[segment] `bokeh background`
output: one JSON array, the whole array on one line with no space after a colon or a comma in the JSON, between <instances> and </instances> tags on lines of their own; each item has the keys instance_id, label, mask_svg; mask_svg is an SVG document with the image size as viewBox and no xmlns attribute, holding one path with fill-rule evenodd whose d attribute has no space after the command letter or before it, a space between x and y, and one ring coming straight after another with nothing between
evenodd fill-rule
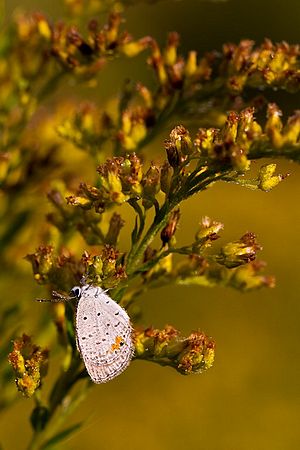
<instances>
[{"instance_id":1,"label":"bokeh background","mask_svg":"<svg viewBox=\"0 0 300 450\"><path fill-rule=\"evenodd\" d=\"M193 450L295 450L300 444L299 415L300 411L299 304L300 221L299 204L300 168L295 164L278 161L281 173L289 172L291 176L270 193L248 191L238 186L219 184L186 202L182 208L182 217L177 239L181 243L188 242L202 216L207 215L225 224L224 239L234 240L247 231L254 231L263 245L261 258L268 262L267 272L276 276L277 286L273 289L244 294L227 289L214 289L179 287L170 287L150 292L141 299L143 310L142 324L163 327L167 322L187 333L199 328L215 338L217 345L216 360L213 368L202 375L183 377L171 369L140 361L134 362L122 376L105 385L95 386L79 409L69 418L69 425L85 418L85 424L76 435L60 447L64 449L116 450L120 449ZM161 44L165 41L167 32L176 30L181 34L182 53L195 48L199 53L220 48L224 42L250 38L259 43L266 37L276 41L285 40L291 44L299 41L300 0L246 0L210 1L185 0L158 2L152 5L139 2L126 10L126 28L137 38L151 33ZM41 288L34 285L29 266L24 261L23 273L1 273L1 296L5 302L24 301L24 322L16 326L16 330L34 334L42 307L31 300L41 294ZM4 449L24 449L32 431L27 419L34 403L20 396L19 400L1 416L1 444ZM98 101L105 101L116 92L116 86L127 76L147 82L151 77L148 69L144 69L143 58L125 63L117 60L101 73L102 83L97 93ZM7 0L5 7L6 21L18 9L44 12L56 20L63 14L60 1ZM273 97L288 114L299 106L299 95L274 93ZM74 93L70 86L65 86L65 95L81 98L95 97L95 93L86 90ZM154 153L162 150L162 143L170 130L166 128L148 151ZM44 214L48 207L47 201L40 200L36 213ZM55 359L60 357L57 353L50 368L49 379L56 373ZM51 332L55 335L54 325Z\"/></svg>"}]
</instances>

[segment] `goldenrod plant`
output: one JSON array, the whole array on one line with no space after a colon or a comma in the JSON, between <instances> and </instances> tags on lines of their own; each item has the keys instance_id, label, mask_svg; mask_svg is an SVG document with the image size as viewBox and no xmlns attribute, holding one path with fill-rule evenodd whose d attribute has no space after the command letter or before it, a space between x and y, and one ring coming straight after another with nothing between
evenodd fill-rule
<instances>
[{"instance_id":1,"label":"goldenrod plant","mask_svg":"<svg viewBox=\"0 0 300 450\"><path fill-rule=\"evenodd\" d=\"M250 40L224 44L222 48L202 55L193 50L184 55L180 53L180 36L175 32L169 33L165 46L161 47L152 35L136 39L126 31L124 21L128 2L64 0L69 17L56 23L42 13L17 14L13 22L5 25L0 36L0 143L1 211L5 219L1 225L0 245L2 265L8 270L22 255L31 265L35 282L47 288L50 300L54 290L66 296L72 287L82 282L108 289L110 297L127 310L134 328L135 360L145 360L174 368L182 375L200 373L212 367L215 355L215 342L202 331L206 323L199 323L199 329L186 336L169 324L158 330L154 323L142 329L138 320L143 311L142 296L149 290L168 285L227 286L243 292L275 286L274 276L264 274L265 263L256 258L261 248L254 233L248 232L221 246L216 245L224 224L200 212L198 228L185 246L177 244L176 237L183 202L193 196L202 196L209 187L218 182L232 183L254 190L269 192L289 176L278 172L273 159L284 158L298 163L300 159L300 115L298 110L285 119L279 106L269 99L274 90L294 94L300 89L299 46L266 41L256 44ZM76 301L49 305L53 314L41 303L40 314L56 324L58 340L64 355L56 380L45 390L47 369L56 344L50 340L47 350L38 347L39 337L24 328L22 336L12 336L9 329L19 313L19 306L11 305L3 310L2 333L7 339L2 360L10 363L2 373L1 385L5 387L14 383L22 395L34 398L35 404L30 418L33 434L29 449L51 449L80 428L80 422L70 427L63 423L93 385L88 376L76 347L74 320ZM77 102L73 95L61 95L67 80L73 91L87 85L96 92L104 67L116 59L137 58L153 70L155 81L151 87L134 78L115 88L111 104L95 101ZM48 219L35 213L35 206L41 197L49 199L44 209ZM6 408L20 393L6 395L3 389L1 407ZM105 25L87 16L108 13ZM149 153L149 143L161 142L155 154ZM119 240L123 229L127 229L125 243L120 247ZM182 117L191 124L191 132L182 123ZM168 137L162 133L166 126L171 130Z\"/></svg>"}]
</instances>

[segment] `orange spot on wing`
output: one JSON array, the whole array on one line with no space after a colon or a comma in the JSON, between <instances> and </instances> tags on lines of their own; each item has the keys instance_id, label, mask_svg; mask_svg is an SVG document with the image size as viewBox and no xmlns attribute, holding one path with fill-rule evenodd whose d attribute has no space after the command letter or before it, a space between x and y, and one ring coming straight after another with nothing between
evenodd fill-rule
<instances>
[{"instance_id":1,"label":"orange spot on wing","mask_svg":"<svg viewBox=\"0 0 300 450\"><path fill-rule=\"evenodd\" d=\"M111 349L112 351L117 350L120 348L122 341L123 343L123 338L121 336L117 336L115 340L115 342L116 343L112 344Z\"/></svg>"}]
</instances>

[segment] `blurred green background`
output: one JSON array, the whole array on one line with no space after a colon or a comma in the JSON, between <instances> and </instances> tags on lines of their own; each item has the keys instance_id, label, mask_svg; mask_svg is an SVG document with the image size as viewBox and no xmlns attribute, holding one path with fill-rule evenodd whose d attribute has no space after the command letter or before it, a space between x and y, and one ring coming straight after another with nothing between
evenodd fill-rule
<instances>
[{"instance_id":1,"label":"blurred green background","mask_svg":"<svg viewBox=\"0 0 300 450\"><path fill-rule=\"evenodd\" d=\"M188 242L202 216L207 215L225 224L224 239L234 240L247 231L255 232L264 248L260 258L268 262L267 272L276 275L277 285L275 289L243 294L231 290L178 287L172 287L150 292L142 300L144 314L141 323L160 327L168 323L187 333L199 328L214 338L217 344L216 360L213 368L203 375L183 377L171 369L140 361L134 362L123 375L107 384L93 387L85 401L70 419L70 423L85 419L84 427L60 448L76 450L87 448L93 450L141 449L174 450L188 449L223 450L293 450L300 447L299 412L299 378L300 374L299 337L300 297L299 257L300 239L299 189L300 167L286 162L279 162L280 173L290 172L291 176L271 193L252 192L233 185L219 184L184 204L178 238L181 243ZM240 0L216 2L186 0L181 2L163 1L152 5L139 3L126 10L126 27L136 38L150 34L163 43L169 30L180 32L183 54L189 49L196 49L201 53L215 48L219 50L224 42L250 38L259 43L266 37L275 41L284 40L292 44L299 41L300 0ZM4 449L24 449L31 433L28 417L34 403L21 397L1 418L1 443ZM31 334L35 332L34 322L40 313L41 306L30 301L42 291L35 286L28 267L21 280L2 274L2 296L7 302L28 299L26 321L19 330ZM150 80L149 70L144 70L143 57L129 63L116 61L101 74L103 90L98 89L99 102L116 91L116 84L129 75L134 79ZM57 20L63 14L60 1L6 0L6 19L18 8L43 11ZM299 95L274 93L273 97L288 114L299 105ZM159 149L170 130L166 128L149 152ZM84 91L70 94L82 98L96 94ZM52 377L56 370L52 363L48 377ZM45 204L41 200L42 211L44 215Z\"/></svg>"}]
</instances>

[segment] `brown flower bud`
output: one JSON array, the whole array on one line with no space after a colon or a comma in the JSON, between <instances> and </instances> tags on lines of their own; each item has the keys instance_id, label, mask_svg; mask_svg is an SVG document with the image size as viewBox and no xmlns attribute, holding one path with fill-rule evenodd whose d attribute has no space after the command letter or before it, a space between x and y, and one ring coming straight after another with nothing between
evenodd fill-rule
<instances>
[{"instance_id":1,"label":"brown flower bud","mask_svg":"<svg viewBox=\"0 0 300 450\"><path fill-rule=\"evenodd\" d=\"M167 224L163 229L160 236L163 244L163 246L170 242L171 239L175 234L180 217L180 210L176 208L171 214Z\"/></svg>"},{"instance_id":2,"label":"brown flower bud","mask_svg":"<svg viewBox=\"0 0 300 450\"><path fill-rule=\"evenodd\" d=\"M142 180L143 192L143 196L147 199L153 199L160 189L160 167L155 165L156 164L152 163Z\"/></svg>"},{"instance_id":3,"label":"brown flower bud","mask_svg":"<svg viewBox=\"0 0 300 450\"><path fill-rule=\"evenodd\" d=\"M261 250L261 246L257 243L255 234L249 232L242 236L239 241L229 243L222 247L220 254L217 258L217 261L221 264L225 265L226 267L231 268L248 263L252 261L256 258L256 254L258 250Z\"/></svg>"},{"instance_id":4,"label":"brown flower bud","mask_svg":"<svg viewBox=\"0 0 300 450\"><path fill-rule=\"evenodd\" d=\"M220 222L215 221L211 220L208 216L204 216L200 224L200 228L196 235L195 234L196 243L201 245L202 246L210 246L212 242L219 238L219 234L218 234L224 227L224 225Z\"/></svg>"},{"instance_id":5,"label":"brown flower bud","mask_svg":"<svg viewBox=\"0 0 300 450\"><path fill-rule=\"evenodd\" d=\"M173 170L169 163L166 160L165 162L161 167L161 175L160 179L161 189L165 194L168 194L171 186L171 183L173 174Z\"/></svg>"},{"instance_id":6,"label":"brown flower bud","mask_svg":"<svg viewBox=\"0 0 300 450\"><path fill-rule=\"evenodd\" d=\"M170 140L165 140L165 147L169 164L174 168L176 168L179 166L180 162L180 158L179 153L176 147L172 141Z\"/></svg>"},{"instance_id":7,"label":"brown flower bud","mask_svg":"<svg viewBox=\"0 0 300 450\"><path fill-rule=\"evenodd\" d=\"M179 40L180 38L178 33L176 32L171 32L173 33L169 33L167 45L164 54L164 62L165 62L167 66L171 66L175 64L177 59L177 49L179 45Z\"/></svg>"},{"instance_id":8,"label":"brown flower bud","mask_svg":"<svg viewBox=\"0 0 300 450\"><path fill-rule=\"evenodd\" d=\"M113 246L117 243L120 231L124 225L125 223L124 221L119 214L115 213L114 213L111 218L110 220L109 229L105 238L105 243Z\"/></svg>"}]
</instances>

